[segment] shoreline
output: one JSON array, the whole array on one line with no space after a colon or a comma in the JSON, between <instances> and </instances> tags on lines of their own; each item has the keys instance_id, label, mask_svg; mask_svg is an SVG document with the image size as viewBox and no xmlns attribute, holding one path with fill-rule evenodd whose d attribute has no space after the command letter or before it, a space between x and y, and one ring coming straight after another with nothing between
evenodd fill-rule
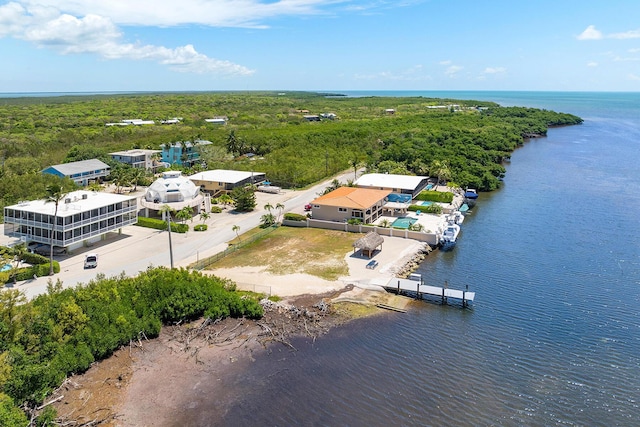
<instances>
[{"instance_id":1,"label":"shoreline","mask_svg":"<svg viewBox=\"0 0 640 427\"><path fill-rule=\"evenodd\" d=\"M210 273L235 280L241 278L255 282L239 281L238 289L250 286L270 286L283 299L277 303L263 300L264 317L256 321L228 318L218 322L209 322L203 319L186 324L163 327L158 338L147 340L143 337L118 350L109 358L94 363L86 373L69 377L47 400L57 410L60 422L98 422L107 426L172 426L177 418L188 425L209 425L217 415L221 418L245 385L241 380L247 367L256 360L253 355L270 353L280 347L295 352L288 339L301 336L315 339L356 318L381 314L386 311L375 306L381 304L404 309L411 303L411 299L388 293L375 283L415 267L431 249L422 243L401 238L385 239L385 249L375 256L381 261L379 270L368 270L364 267L370 259L349 253L345 255L350 275L333 282L302 274L279 276L264 272L261 267L236 268L214 270ZM217 396L214 402L209 396Z\"/></svg>"}]
</instances>

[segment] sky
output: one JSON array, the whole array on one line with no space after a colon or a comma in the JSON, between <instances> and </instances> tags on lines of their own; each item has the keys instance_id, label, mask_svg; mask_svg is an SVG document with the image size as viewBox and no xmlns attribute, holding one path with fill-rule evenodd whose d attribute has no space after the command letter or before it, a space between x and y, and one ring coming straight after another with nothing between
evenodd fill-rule
<instances>
[{"instance_id":1,"label":"sky","mask_svg":"<svg viewBox=\"0 0 640 427\"><path fill-rule=\"evenodd\" d=\"M312 91L415 90L640 91L640 0L527 0L221 0L0 0L0 92L198 91L241 90L307 90Z\"/></svg>"}]
</instances>

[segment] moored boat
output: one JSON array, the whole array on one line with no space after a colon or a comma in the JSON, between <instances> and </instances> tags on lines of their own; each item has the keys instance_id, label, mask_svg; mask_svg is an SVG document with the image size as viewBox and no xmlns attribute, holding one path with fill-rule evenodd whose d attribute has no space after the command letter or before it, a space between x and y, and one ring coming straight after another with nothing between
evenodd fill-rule
<instances>
[{"instance_id":1,"label":"moored boat","mask_svg":"<svg viewBox=\"0 0 640 427\"><path fill-rule=\"evenodd\" d=\"M442 236L440 240L440 247L443 251L454 249L458 235L460 231L460 226L457 224L449 224L445 229Z\"/></svg>"}]
</instances>

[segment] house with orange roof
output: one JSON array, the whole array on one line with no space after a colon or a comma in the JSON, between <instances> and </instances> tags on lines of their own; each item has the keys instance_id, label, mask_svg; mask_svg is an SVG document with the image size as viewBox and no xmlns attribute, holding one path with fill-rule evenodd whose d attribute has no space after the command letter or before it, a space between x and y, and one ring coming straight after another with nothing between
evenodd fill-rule
<instances>
[{"instance_id":1,"label":"house with orange roof","mask_svg":"<svg viewBox=\"0 0 640 427\"><path fill-rule=\"evenodd\" d=\"M370 224L375 221L382 215L387 196L392 192L388 190L370 189L352 187L341 187L329 193L319 197L311 202L311 212L313 219L341 222L345 222L351 219L359 219L365 224Z\"/></svg>"}]
</instances>

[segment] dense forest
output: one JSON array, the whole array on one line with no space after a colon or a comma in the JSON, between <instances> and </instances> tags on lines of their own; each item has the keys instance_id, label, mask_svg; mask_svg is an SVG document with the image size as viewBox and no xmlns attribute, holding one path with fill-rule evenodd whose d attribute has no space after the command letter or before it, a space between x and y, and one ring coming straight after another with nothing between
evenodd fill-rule
<instances>
[{"instance_id":1,"label":"dense forest","mask_svg":"<svg viewBox=\"0 0 640 427\"><path fill-rule=\"evenodd\" d=\"M93 158L98 158L115 166L106 153L135 148L159 149L161 144L179 141L209 140L214 144L200 146L201 161L193 168L253 170L265 173L274 184L287 188L303 187L347 169L363 165L368 171L438 176L463 187L472 187L487 191L498 188L505 170L501 163L528 136L545 134L550 126L578 124L583 120L573 115L520 107L502 107L490 102L412 97L405 98L383 97L349 98L337 94L254 92L214 92L210 93L183 93L12 98L0 99L0 194L2 207L23 200L43 197L51 177L43 176L39 171L50 165ZM155 120L155 125L127 126L104 126L127 119ZM227 125L210 124L204 120L213 117L227 117ZM162 120L181 118L177 124L161 124ZM316 115L319 121L308 121L306 115Z\"/></svg>"}]
</instances>

